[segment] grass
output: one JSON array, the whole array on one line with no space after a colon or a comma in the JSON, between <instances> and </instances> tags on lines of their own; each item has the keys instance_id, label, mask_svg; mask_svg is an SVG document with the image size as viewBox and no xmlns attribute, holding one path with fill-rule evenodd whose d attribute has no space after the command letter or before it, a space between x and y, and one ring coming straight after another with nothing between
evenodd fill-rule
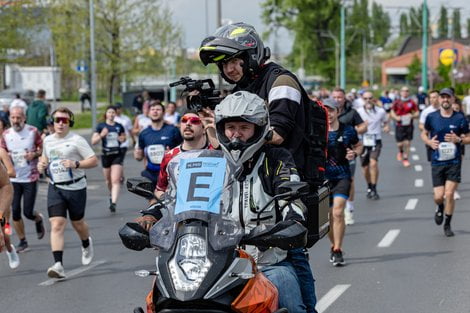
<instances>
[{"instance_id":1,"label":"grass","mask_svg":"<svg viewBox=\"0 0 470 313\"><path fill-rule=\"evenodd\" d=\"M91 129L92 125L92 115L91 111L86 111L84 112L75 114L75 119L74 128L77 129ZM105 107L98 107L97 110L97 123L99 123L104 113L105 109Z\"/></svg>"}]
</instances>

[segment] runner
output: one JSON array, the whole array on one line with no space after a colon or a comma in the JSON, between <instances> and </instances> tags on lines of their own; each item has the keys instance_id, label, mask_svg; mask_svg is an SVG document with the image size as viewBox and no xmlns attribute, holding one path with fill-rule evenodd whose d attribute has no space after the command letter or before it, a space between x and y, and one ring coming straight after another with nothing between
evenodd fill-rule
<instances>
[{"instance_id":1,"label":"runner","mask_svg":"<svg viewBox=\"0 0 470 313\"><path fill-rule=\"evenodd\" d=\"M163 119L164 113L164 106L158 102L154 102L150 105L149 116L152 121L152 125L141 132L139 136L137 145L134 151L134 156L137 161L141 161L145 159L145 169L141 173L142 176L151 180L153 185L153 191L156 186L160 169L160 165L166 150L171 149L183 142L179 131L175 126L166 124Z\"/></svg>"},{"instance_id":2,"label":"runner","mask_svg":"<svg viewBox=\"0 0 470 313\"><path fill-rule=\"evenodd\" d=\"M338 119L339 107L335 100L327 99L323 103L328 109L329 132L328 135L328 156L326 168L326 178L328 179L331 191L330 198L330 229L329 236L332 247L330 253L330 262L335 266L340 266L345 264L342 250L342 246L345 230L344 208L350 193L351 179L351 174L349 161L354 159L362 150L362 145L359 140L356 132L352 126L340 123Z\"/></svg>"},{"instance_id":3,"label":"runner","mask_svg":"<svg viewBox=\"0 0 470 313\"><path fill-rule=\"evenodd\" d=\"M365 106L357 111L368 125L368 129L366 133L362 135L362 141L364 148L361 157L361 162L364 176L368 185L367 198L377 200L380 198L376 188L379 176L378 159L381 152L382 144L382 126L384 132L389 132L388 117L386 111L375 104L375 100L372 93L367 91L362 95L365 102Z\"/></svg>"},{"instance_id":4,"label":"runner","mask_svg":"<svg viewBox=\"0 0 470 313\"><path fill-rule=\"evenodd\" d=\"M423 110L420 115L419 122L419 127L420 131L424 131L424 126L426 119L429 114L438 110L439 110L440 106L439 101L439 90L434 90L430 92L429 97L430 105ZM428 162L431 162L432 149L427 145L425 145L427 154L427 158Z\"/></svg>"},{"instance_id":5,"label":"runner","mask_svg":"<svg viewBox=\"0 0 470 313\"><path fill-rule=\"evenodd\" d=\"M116 113L116 109L114 106L110 106L106 109L105 116L105 122L99 123L91 139L92 146L102 141L102 152L103 154L101 158L103 170L103 175L106 181L106 184L110 193L109 205L109 209L112 213L116 212L116 205L119 194L121 183L121 179L123 171L123 164L126 150L121 149L120 145L126 141L126 136L124 127L115 121Z\"/></svg>"},{"instance_id":6,"label":"runner","mask_svg":"<svg viewBox=\"0 0 470 313\"><path fill-rule=\"evenodd\" d=\"M24 223L21 214L22 209L21 202L23 202L23 213L26 218L35 222L36 228L37 238L42 239L46 232L42 214L38 212L34 209L37 192L39 175L37 168L38 157L42 154L42 140L39 132L36 127L25 124L26 118L23 108L19 107L13 107L10 113L10 121L11 127L4 132L0 146L8 152L13 162L16 173L16 177L11 179L14 191L14 195L12 204L13 224L17 235L20 241L16 248L17 252L24 252L30 249L26 237Z\"/></svg>"},{"instance_id":7,"label":"runner","mask_svg":"<svg viewBox=\"0 0 470 313\"><path fill-rule=\"evenodd\" d=\"M419 110L416 104L409 96L409 89L405 85L401 90L399 99L395 100L392 107L391 117L396 123L395 137L396 139L398 149L397 160L401 162L404 167L409 167L410 163L408 159L410 150L410 144L413 138L413 133L414 129L413 124L413 119L418 118L419 114Z\"/></svg>"},{"instance_id":8,"label":"runner","mask_svg":"<svg viewBox=\"0 0 470 313\"><path fill-rule=\"evenodd\" d=\"M70 131L74 123L74 115L68 108L60 107L50 115L54 123L54 133L46 137L44 143L44 151L38 166L39 171L44 172L46 168L50 178L47 196L47 205L51 227L51 247L54 263L47 271L48 276L52 278L66 278L65 271L63 265L64 235L68 214L72 225L81 242L82 257L81 261L84 266L90 264L94 255L93 245L88 226L84 219L85 213L87 193L87 182L84 169L89 169L98 166L98 159L88 143L84 138Z\"/></svg>"},{"instance_id":9,"label":"runner","mask_svg":"<svg viewBox=\"0 0 470 313\"><path fill-rule=\"evenodd\" d=\"M462 144L470 144L470 136L469 125L465 117L462 113L453 111L452 105L454 94L452 90L448 88L444 88L439 93L440 110L429 114L426 119L424 129L421 135L422 140L433 149L431 166L432 170L432 178L434 190L434 200L437 205L437 209L435 213L435 224L440 225L443 223L445 214L444 231L445 236L450 237L455 235L451 228L451 221L455 207L454 192L457 188L461 180L461 154Z\"/></svg>"}]
</instances>

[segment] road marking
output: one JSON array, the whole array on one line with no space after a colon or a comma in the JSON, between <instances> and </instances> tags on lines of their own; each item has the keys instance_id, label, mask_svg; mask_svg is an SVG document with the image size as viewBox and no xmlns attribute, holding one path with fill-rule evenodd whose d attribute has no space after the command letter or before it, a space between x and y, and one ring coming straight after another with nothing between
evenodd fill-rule
<instances>
[{"instance_id":1,"label":"road marking","mask_svg":"<svg viewBox=\"0 0 470 313\"><path fill-rule=\"evenodd\" d=\"M412 152L416 152L416 148L414 147L410 147L410 151Z\"/></svg>"},{"instance_id":2,"label":"road marking","mask_svg":"<svg viewBox=\"0 0 470 313\"><path fill-rule=\"evenodd\" d=\"M387 233L381 241L379 242L378 247L381 248L389 247L400 233L400 230L398 229L393 229L387 232Z\"/></svg>"},{"instance_id":3,"label":"road marking","mask_svg":"<svg viewBox=\"0 0 470 313\"><path fill-rule=\"evenodd\" d=\"M66 278L64 279L50 279L39 284L37 285L42 286L49 286L54 284L58 282L66 280L70 278L78 275L91 269L107 262L106 260L98 260L100 261L92 262L90 265L77 268L73 270L69 271L66 272Z\"/></svg>"},{"instance_id":4,"label":"road marking","mask_svg":"<svg viewBox=\"0 0 470 313\"><path fill-rule=\"evenodd\" d=\"M414 154L413 153L412 158L414 161L419 161L420 158L419 155Z\"/></svg>"},{"instance_id":5,"label":"road marking","mask_svg":"<svg viewBox=\"0 0 470 313\"><path fill-rule=\"evenodd\" d=\"M416 179L414 184L416 188L417 187L423 187L424 181L423 183L423 179Z\"/></svg>"},{"instance_id":6,"label":"road marking","mask_svg":"<svg viewBox=\"0 0 470 313\"><path fill-rule=\"evenodd\" d=\"M342 285L337 285L330 290L317 302L316 309L318 313L322 313L341 296L351 285L349 284L340 284Z\"/></svg>"},{"instance_id":7,"label":"road marking","mask_svg":"<svg viewBox=\"0 0 470 313\"><path fill-rule=\"evenodd\" d=\"M405 207L405 210L414 210L418 202L418 199L412 198L414 199L409 199Z\"/></svg>"},{"instance_id":8,"label":"road marking","mask_svg":"<svg viewBox=\"0 0 470 313\"><path fill-rule=\"evenodd\" d=\"M415 170L415 171L420 172L424 169L423 168L422 165L416 165L414 166Z\"/></svg>"}]
</instances>

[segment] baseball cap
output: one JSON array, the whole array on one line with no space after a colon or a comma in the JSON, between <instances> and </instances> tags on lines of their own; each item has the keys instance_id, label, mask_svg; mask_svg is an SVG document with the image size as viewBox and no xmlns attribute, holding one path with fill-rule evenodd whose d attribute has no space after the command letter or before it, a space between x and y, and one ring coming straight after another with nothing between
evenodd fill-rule
<instances>
[{"instance_id":1,"label":"baseball cap","mask_svg":"<svg viewBox=\"0 0 470 313\"><path fill-rule=\"evenodd\" d=\"M444 88L440 90L439 95L447 95L451 97L454 97L454 92L449 88Z\"/></svg>"},{"instance_id":2,"label":"baseball cap","mask_svg":"<svg viewBox=\"0 0 470 313\"><path fill-rule=\"evenodd\" d=\"M330 98L325 98L327 99L323 99L322 102L325 106L333 109L339 109L339 107L338 103L334 100Z\"/></svg>"}]
</instances>

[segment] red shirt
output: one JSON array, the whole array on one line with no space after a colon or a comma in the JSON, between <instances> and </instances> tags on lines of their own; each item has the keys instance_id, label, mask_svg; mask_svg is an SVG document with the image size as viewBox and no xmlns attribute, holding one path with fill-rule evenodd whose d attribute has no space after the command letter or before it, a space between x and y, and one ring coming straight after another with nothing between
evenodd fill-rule
<instances>
[{"instance_id":1,"label":"red shirt","mask_svg":"<svg viewBox=\"0 0 470 313\"><path fill-rule=\"evenodd\" d=\"M393 104L392 109L395 113L397 116L401 116L414 113L415 112L419 110L417 105L413 100L409 99L404 101L400 99L396 100ZM401 123L397 121L397 125L401 125Z\"/></svg>"},{"instance_id":2,"label":"red shirt","mask_svg":"<svg viewBox=\"0 0 470 313\"><path fill-rule=\"evenodd\" d=\"M157 186L156 185L156 190L165 192L168 186L168 176L167 167L172 158L179 154L180 153L186 151L182 149L182 145L180 145L166 152L165 153L160 165L160 169ZM207 149L212 150L214 149L212 145L210 143L209 145L203 148L203 149Z\"/></svg>"}]
</instances>

